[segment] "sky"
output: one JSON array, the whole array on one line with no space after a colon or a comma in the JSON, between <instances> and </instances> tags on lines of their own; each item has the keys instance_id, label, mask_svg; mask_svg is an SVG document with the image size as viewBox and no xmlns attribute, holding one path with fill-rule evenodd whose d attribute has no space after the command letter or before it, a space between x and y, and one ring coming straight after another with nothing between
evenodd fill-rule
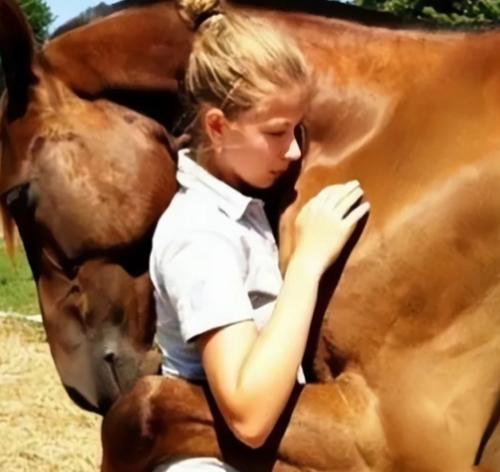
<instances>
[{"instance_id":1,"label":"sky","mask_svg":"<svg viewBox=\"0 0 500 472\"><path fill-rule=\"evenodd\" d=\"M99 4L103 0L46 0L46 2L50 8L53 14L57 17L55 21L51 26L50 30L52 31L59 26L90 7ZM110 4L116 2L113 0L107 0L103 2Z\"/></svg>"}]
</instances>

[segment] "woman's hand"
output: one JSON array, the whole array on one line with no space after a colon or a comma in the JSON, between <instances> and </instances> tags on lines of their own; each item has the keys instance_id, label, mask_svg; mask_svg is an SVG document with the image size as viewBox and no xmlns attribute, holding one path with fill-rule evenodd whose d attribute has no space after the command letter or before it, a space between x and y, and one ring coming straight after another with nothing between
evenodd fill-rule
<instances>
[{"instance_id":1,"label":"woman's hand","mask_svg":"<svg viewBox=\"0 0 500 472\"><path fill-rule=\"evenodd\" d=\"M296 247L291 259L300 260L300 265L305 264L319 277L336 259L354 230L357 223L368 211L370 207L368 202L363 203L347 213L352 206L363 197L363 192L358 181L351 181L344 184L327 186L303 206L297 217L295 223Z\"/></svg>"}]
</instances>

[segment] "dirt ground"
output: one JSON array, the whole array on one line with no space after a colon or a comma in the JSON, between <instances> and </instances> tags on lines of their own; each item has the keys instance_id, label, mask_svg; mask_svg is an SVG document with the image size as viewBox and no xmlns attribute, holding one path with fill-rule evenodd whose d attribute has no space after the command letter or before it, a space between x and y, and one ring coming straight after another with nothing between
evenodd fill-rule
<instances>
[{"instance_id":1,"label":"dirt ground","mask_svg":"<svg viewBox=\"0 0 500 472\"><path fill-rule=\"evenodd\" d=\"M0 319L0 471L5 472L44 471L87 472L99 470L100 454L100 417L78 409L69 399L62 386L56 373L43 332L41 325L13 319Z\"/></svg>"}]
</instances>

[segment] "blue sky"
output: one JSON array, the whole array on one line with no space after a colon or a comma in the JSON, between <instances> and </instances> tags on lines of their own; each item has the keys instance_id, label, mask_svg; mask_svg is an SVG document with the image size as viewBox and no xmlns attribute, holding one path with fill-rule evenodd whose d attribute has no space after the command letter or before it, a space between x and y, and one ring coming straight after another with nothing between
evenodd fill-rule
<instances>
[{"instance_id":1,"label":"blue sky","mask_svg":"<svg viewBox=\"0 0 500 472\"><path fill-rule=\"evenodd\" d=\"M102 2L100 0L46 0L46 2L50 8L53 14L57 17L55 21L51 26L51 30L53 30L68 20L74 17L89 7L94 6ZM108 0L103 3L114 3L114 0Z\"/></svg>"}]
</instances>

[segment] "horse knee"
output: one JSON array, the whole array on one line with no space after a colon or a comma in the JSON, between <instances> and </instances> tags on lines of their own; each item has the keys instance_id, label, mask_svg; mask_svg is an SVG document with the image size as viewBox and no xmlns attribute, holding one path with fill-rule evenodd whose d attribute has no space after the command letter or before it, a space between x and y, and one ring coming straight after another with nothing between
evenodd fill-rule
<instances>
[{"instance_id":1,"label":"horse knee","mask_svg":"<svg viewBox=\"0 0 500 472\"><path fill-rule=\"evenodd\" d=\"M144 470L150 453L154 446L156 437L150 427L151 421L151 399L158 386L160 378L150 377L145 377L138 380L134 387L129 393L118 399L104 418L101 431L103 452L102 471L123 471L132 472Z\"/></svg>"}]
</instances>

